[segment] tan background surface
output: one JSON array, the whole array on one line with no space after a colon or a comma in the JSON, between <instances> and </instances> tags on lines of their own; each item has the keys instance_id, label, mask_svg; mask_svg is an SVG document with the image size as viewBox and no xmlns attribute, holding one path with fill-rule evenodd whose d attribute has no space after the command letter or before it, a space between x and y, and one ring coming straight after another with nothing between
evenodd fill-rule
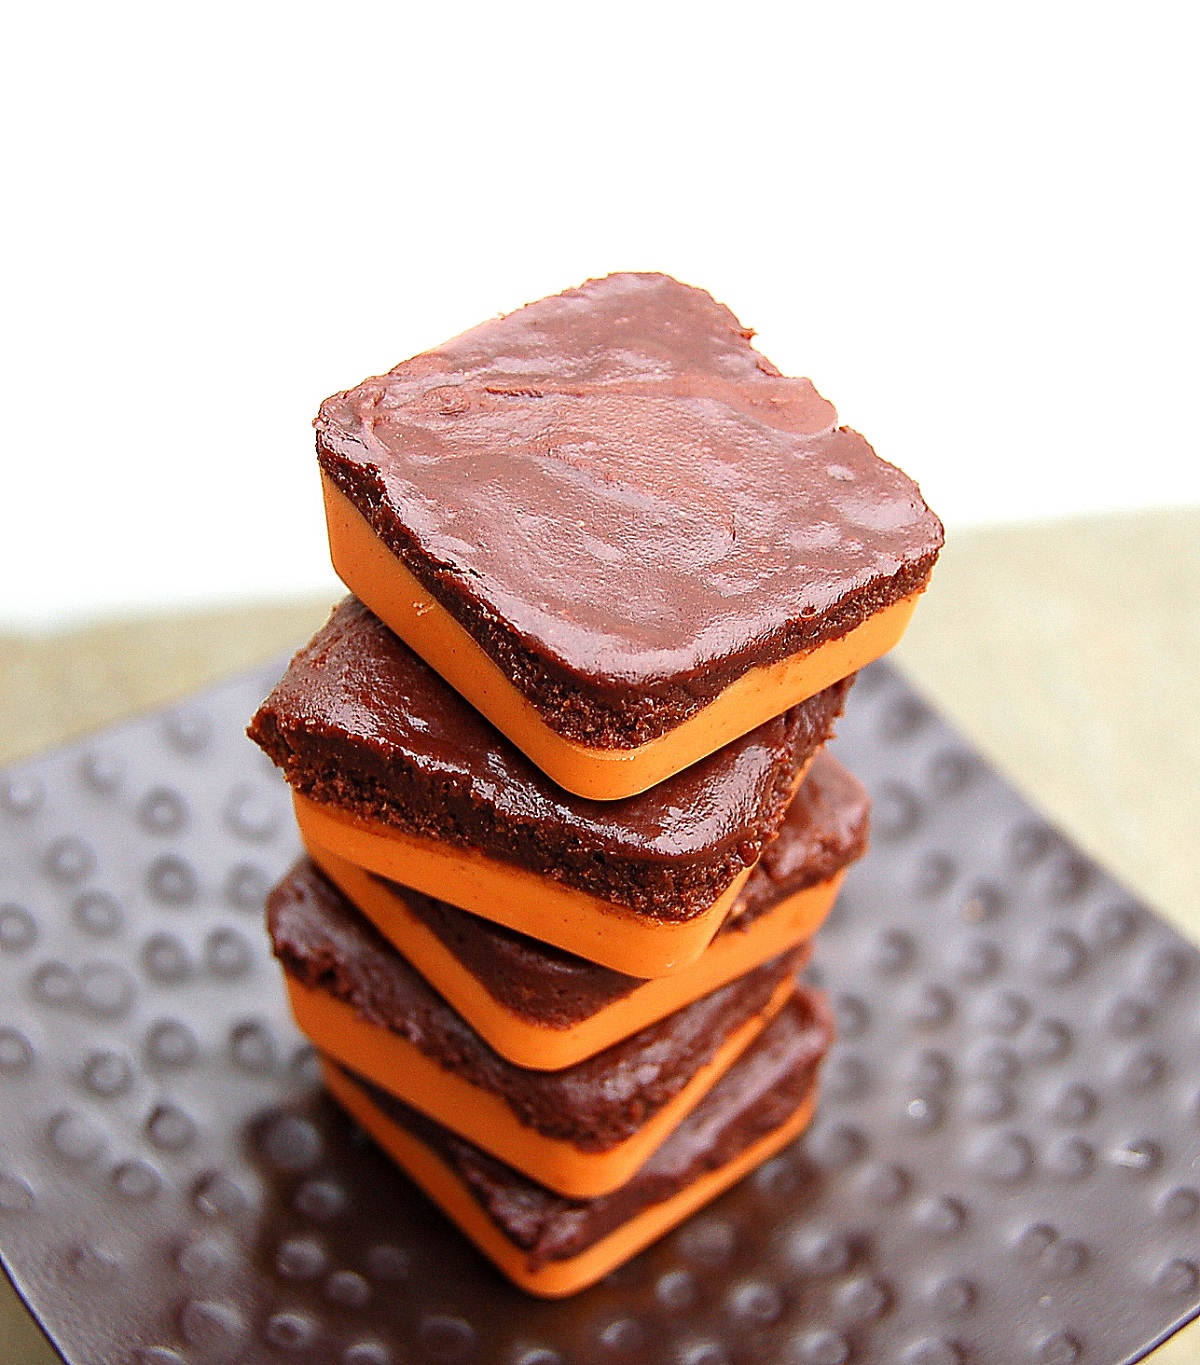
<instances>
[{"instance_id":1,"label":"tan background surface","mask_svg":"<svg viewBox=\"0 0 1200 1365\"><path fill-rule=\"evenodd\" d=\"M1200 584L1200 509L977 530L954 537L898 656L909 675L1053 820L1194 940L1200 942ZM127 715L168 701L298 643L324 618L326 602L307 602L122 623L46 638L0 637L0 763L13 761ZM8 1290L0 1283L0 1363L39 1365L55 1359ZM1193 1365L1200 1360L1200 1322L1153 1355L1154 1365Z\"/></svg>"}]
</instances>

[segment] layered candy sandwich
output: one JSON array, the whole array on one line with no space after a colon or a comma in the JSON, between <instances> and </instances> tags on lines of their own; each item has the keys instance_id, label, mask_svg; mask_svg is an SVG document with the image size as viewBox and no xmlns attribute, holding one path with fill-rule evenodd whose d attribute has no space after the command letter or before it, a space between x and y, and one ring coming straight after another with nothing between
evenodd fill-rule
<instances>
[{"instance_id":1,"label":"layered candy sandwich","mask_svg":"<svg viewBox=\"0 0 1200 1365\"><path fill-rule=\"evenodd\" d=\"M769 844L708 947L693 964L667 976L645 979L612 970L376 875L314 846L312 856L326 876L399 950L496 1052L521 1067L555 1070L586 1059L786 951L809 942L830 910L848 865L865 851L869 800L863 787L824 749L816 755L775 839Z\"/></svg>"},{"instance_id":2,"label":"layered candy sandwich","mask_svg":"<svg viewBox=\"0 0 1200 1365\"><path fill-rule=\"evenodd\" d=\"M712 939L776 831L807 767L842 709L849 681L840 681L648 791L612 804L564 792L359 602L350 597L336 608L329 622L298 655L251 722L249 733L281 768L293 789L301 834L319 859L323 852L620 972L641 977L661 976L694 962Z\"/></svg>"},{"instance_id":3,"label":"layered candy sandwich","mask_svg":"<svg viewBox=\"0 0 1200 1365\"><path fill-rule=\"evenodd\" d=\"M348 588L563 789L598 800L620 799L647 789L855 671L898 641L942 544L942 527L912 482L848 428L807 380L785 377L751 345L751 332L708 294L661 275L621 274L594 281L485 324L323 403L316 424L333 564Z\"/></svg>"}]
</instances>

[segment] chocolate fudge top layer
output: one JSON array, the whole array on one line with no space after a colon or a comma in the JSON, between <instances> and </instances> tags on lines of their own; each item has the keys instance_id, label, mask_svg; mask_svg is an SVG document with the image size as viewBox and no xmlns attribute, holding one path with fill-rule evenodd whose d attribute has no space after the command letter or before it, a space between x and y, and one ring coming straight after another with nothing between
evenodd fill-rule
<instances>
[{"instance_id":1,"label":"chocolate fudge top layer","mask_svg":"<svg viewBox=\"0 0 1200 1365\"><path fill-rule=\"evenodd\" d=\"M556 731L587 746L631 747L667 732L745 672L845 634L876 611L924 586L942 542L942 529L911 479L876 456L862 436L836 425L836 414L806 380L785 377L749 344L752 333L707 293L661 275L621 274L597 280L491 321L324 402L315 423L320 466L415 577L461 623Z\"/></svg>"},{"instance_id":2,"label":"chocolate fudge top layer","mask_svg":"<svg viewBox=\"0 0 1200 1365\"><path fill-rule=\"evenodd\" d=\"M745 1149L782 1125L807 1097L832 1035L828 1008L819 993L800 987L793 999L639 1171L614 1193L591 1200L572 1199L547 1190L350 1071L345 1072L387 1116L437 1152L462 1180L491 1219L512 1242L527 1252L530 1268L577 1255L645 1209L667 1199L702 1176L728 1163Z\"/></svg>"},{"instance_id":3,"label":"chocolate fudge top layer","mask_svg":"<svg viewBox=\"0 0 1200 1365\"><path fill-rule=\"evenodd\" d=\"M551 1028L567 1029L633 992L643 981L592 962L408 888L391 884L406 906L483 985L493 998L523 1018ZM816 757L773 842L767 848L718 933L738 932L786 897L828 878L865 852L870 798L859 782L826 751Z\"/></svg>"},{"instance_id":4,"label":"chocolate fudge top layer","mask_svg":"<svg viewBox=\"0 0 1200 1365\"><path fill-rule=\"evenodd\" d=\"M679 1092L731 1034L764 1008L777 986L800 965L800 955L786 954L582 1063L551 1073L520 1068L495 1053L310 862L303 859L273 891L268 902L268 926L276 956L290 975L309 988L324 991L351 1007L364 1021L393 1031L447 1070L504 1099L520 1121L543 1135L568 1141L584 1152L605 1152L632 1135Z\"/></svg>"},{"instance_id":5,"label":"chocolate fudge top layer","mask_svg":"<svg viewBox=\"0 0 1200 1365\"><path fill-rule=\"evenodd\" d=\"M599 802L569 794L548 778L362 605L350 597L336 607L328 623L298 655L250 723L249 733L283 770L290 784L308 797L417 835L479 850L637 912L676 922L702 914L744 868L755 861L782 821L799 768L831 733L849 682L837 684L648 791L621 801Z\"/></svg>"}]
</instances>

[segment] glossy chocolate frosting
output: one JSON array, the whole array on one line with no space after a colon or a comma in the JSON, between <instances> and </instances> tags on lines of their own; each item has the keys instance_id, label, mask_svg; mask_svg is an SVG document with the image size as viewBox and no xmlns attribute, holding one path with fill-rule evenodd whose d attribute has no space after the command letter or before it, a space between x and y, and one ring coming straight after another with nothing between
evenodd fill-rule
<instances>
[{"instance_id":1,"label":"glossy chocolate frosting","mask_svg":"<svg viewBox=\"0 0 1200 1365\"><path fill-rule=\"evenodd\" d=\"M634 991L643 981L587 960L433 898L380 878L484 987L492 997L514 1013L549 1028L569 1028ZM718 933L739 932L787 896L828 878L865 852L869 803L865 789L826 750L819 751L773 842L769 844Z\"/></svg>"},{"instance_id":2,"label":"glossy chocolate frosting","mask_svg":"<svg viewBox=\"0 0 1200 1365\"><path fill-rule=\"evenodd\" d=\"M282 769L293 787L314 799L422 836L481 850L635 911L678 921L702 913L759 853L780 825L801 765L831 733L849 683L837 684L645 793L619 801L597 802L560 789L356 600L348 597L335 609L328 623L298 655L251 722L249 733Z\"/></svg>"},{"instance_id":3,"label":"glossy chocolate frosting","mask_svg":"<svg viewBox=\"0 0 1200 1365\"><path fill-rule=\"evenodd\" d=\"M590 1058L558 1072L531 1071L517 1066L495 1052L310 861L303 859L273 891L268 901L268 927L276 955L292 977L347 1004L365 1021L398 1034L442 1066L483 1089L501 1095L521 1122L550 1137L566 1140L585 1152L603 1152L632 1135L686 1085L729 1035L765 1007L778 984L800 967L800 954L786 954Z\"/></svg>"},{"instance_id":4,"label":"glossy chocolate frosting","mask_svg":"<svg viewBox=\"0 0 1200 1365\"><path fill-rule=\"evenodd\" d=\"M832 1038L830 1016L822 995L799 987L793 999L630 1181L611 1194L590 1200L573 1199L553 1193L408 1107L351 1071L346 1073L384 1113L438 1153L459 1176L498 1228L517 1246L527 1252L529 1268L576 1255L648 1207L663 1201L705 1174L727 1164L742 1151L783 1124L809 1095L819 1063Z\"/></svg>"},{"instance_id":5,"label":"glossy chocolate frosting","mask_svg":"<svg viewBox=\"0 0 1200 1365\"><path fill-rule=\"evenodd\" d=\"M555 729L586 744L636 745L676 725L746 670L844 634L873 612L924 585L942 541L941 526L907 476L878 458L861 436L836 426L836 413L807 380L786 378L750 345L751 333L708 294L661 275L620 274L593 281L490 322L325 402L316 421L320 466L415 576L464 625Z\"/></svg>"}]
</instances>

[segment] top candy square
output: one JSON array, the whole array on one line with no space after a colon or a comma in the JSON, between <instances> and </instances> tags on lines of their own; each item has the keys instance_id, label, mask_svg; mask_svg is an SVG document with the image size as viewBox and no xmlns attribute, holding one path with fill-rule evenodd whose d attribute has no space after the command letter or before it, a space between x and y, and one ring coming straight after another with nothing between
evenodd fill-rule
<instances>
[{"instance_id":1,"label":"top candy square","mask_svg":"<svg viewBox=\"0 0 1200 1365\"><path fill-rule=\"evenodd\" d=\"M562 787L582 796L613 800L644 790L881 655L898 640L941 547L943 530L914 483L845 427L808 380L783 377L750 343L751 333L707 293L662 275L620 274L596 280L491 321L324 402L315 423L334 567L351 590Z\"/></svg>"}]
</instances>

